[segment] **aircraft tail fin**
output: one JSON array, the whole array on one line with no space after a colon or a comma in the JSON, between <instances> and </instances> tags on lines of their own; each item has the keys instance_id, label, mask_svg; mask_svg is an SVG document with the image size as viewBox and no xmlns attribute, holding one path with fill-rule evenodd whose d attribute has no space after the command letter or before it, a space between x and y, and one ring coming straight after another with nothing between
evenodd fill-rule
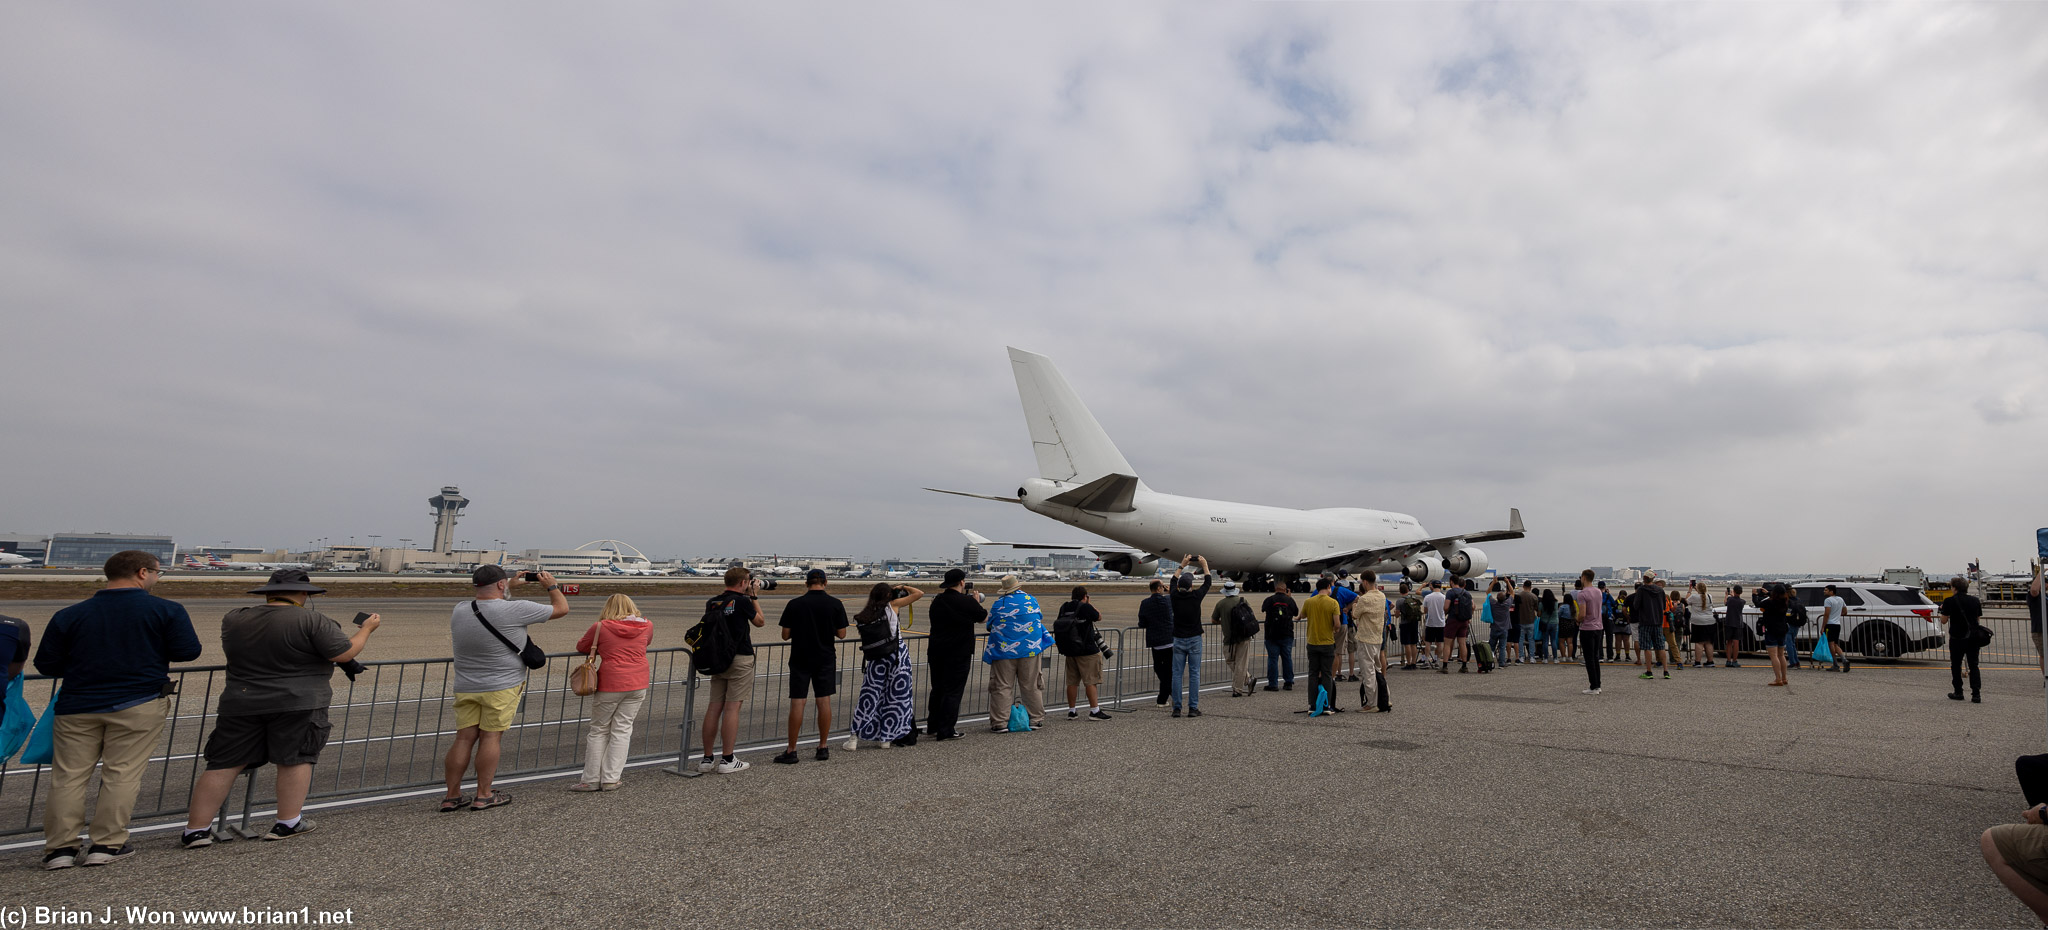
<instances>
[{"instance_id":1,"label":"aircraft tail fin","mask_svg":"<svg viewBox=\"0 0 2048 930\"><path fill-rule=\"evenodd\" d=\"M1008 351L1041 478L1085 483L1111 474L1135 476L1134 470L1049 358L1010 346Z\"/></svg>"}]
</instances>

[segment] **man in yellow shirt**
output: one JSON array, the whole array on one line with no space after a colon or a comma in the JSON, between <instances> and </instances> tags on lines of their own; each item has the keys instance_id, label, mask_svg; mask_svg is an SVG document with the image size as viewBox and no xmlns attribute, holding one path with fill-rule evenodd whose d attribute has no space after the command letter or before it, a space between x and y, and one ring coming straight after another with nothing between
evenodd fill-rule
<instances>
[{"instance_id":1,"label":"man in yellow shirt","mask_svg":"<svg viewBox=\"0 0 2048 930\"><path fill-rule=\"evenodd\" d=\"M1336 626L1341 607L1331 593L1332 581L1326 577L1318 580L1315 594L1304 605L1302 612L1305 621L1309 678L1308 697L1312 713L1319 690L1325 693L1331 712L1337 712L1333 664L1335 656Z\"/></svg>"}]
</instances>

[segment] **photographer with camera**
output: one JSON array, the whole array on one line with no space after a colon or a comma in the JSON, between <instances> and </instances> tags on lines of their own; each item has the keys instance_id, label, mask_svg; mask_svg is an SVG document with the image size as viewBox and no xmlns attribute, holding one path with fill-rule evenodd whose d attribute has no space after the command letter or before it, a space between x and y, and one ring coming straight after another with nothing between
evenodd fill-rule
<instances>
[{"instance_id":1,"label":"photographer with camera","mask_svg":"<svg viewBox=\"0 0 2048 930\"><path fill-rule=\"evenodd\" d=\"M925 596L921 590L908 585L894 586L885 582L874 584L863 608L853 618L860 635L864 661L863 680L852 724L852 734L844 745L848 751L858 750L861 739L885 746L915 746L917 735L914 723L912 666L900 630L900 611Z\"/></svg>"},{"instance_id":2,"label":"photographer with camera","mask_svg":"<svg viewBox=\"0 0 2048 930\"><path fill-rule=\"evenodd\" d=\"M498 565L481 565L473 573L474 598L457 604L450 615L457 735L443 762L447 793L438 806L441 812L482 811L511 803L511 794L493 791L491 784L500 758L502 737L517 712L529 670L530 653L540 652L531 640L528 627L568 616L569 608L561 587L547 571L525 573L525 581L542 583L550 599L549 604L509 599L509 591L521 579ZM462 778L474 760L478 791L473 799L461 795Z\"/></svg>"},{"instance_id":3,"label":"photographer with camera","mask_svg":"<svg viewBox=\"0 0 2048 930\"><path fill-rule=\"evenodd\" d=\"M1078 719L1077 699L1080 689L1085 686L1090 709L1088 716L1090 720L1108 720L1112 719L1100 706L1098 692L1102 679L1104 660L1110 656L1095 625L1101 618L1098 610L1091 605L1086 586L1076 586L1072 591L1072 599L1060 606L1054 628L1055 644L1064 658L1069 720Z\"/></svg>"},{"instance_id":4,"label":"photographer with camera","mask_svg":"<svg viewBox=\"0 0 2048 930\"><path fill-rule=\"evenodd\" d=\"M735 752L741 706L750 695L754 678L756 657L753 647L751 627L765 627L765 617L757 602L759 586L749 569L735 564L724 573L725 590L707 601L704 623L721 624L732 651L731 662L724 670L711 674L705 720L702 729L703 756L698 771L731 774L748 769L751 763L736 759ZM723 757L714 756L722 736Z\"/></svg>"},{"instance_id":5,"label":"photographer with camera","mask_svg":"<svg viewBox=\"0 0 2048 930\"><path fill-rule=\"evenodd\" d=\"M969 676L978 626L987 619L987 609L981 605L983 595L962 589L972 587L963 570L956 568L948 571L944 577L942 590L934 599L927 612L930 626L927 643L927 660L930 670L930 679L925 733L941 742L963 737L957 729L960 702Z\"/></svg>"},{"instance_id":6,"label":"photographer with camera","mask_svg":"<svg viewBox=\"0 0 2048 930\"><path fill-rule=\"evenodd\" d=\"M264 595L264 604L228 611L221 624L221 642L226 664L226 684L218 702L213 730L203 747L206 769L193 788L180 844L186 848L208 847L214 842L209 825L242 770L268 763L276 767L277 819L265 840L285 840L314 830L315 822L301 814L315 765L331 731L327 712L333 698L331 680L336 665L356 658L382 620L376 613L358 613L355 635L346 635L335 620L308 606L309 596L326 593L301 569L278 569L265 584L247 593Z\"/></svg>"},{"instance_id":7,"label":"photographer with camera","mask_svg":"<svg viewBox=\"0 0 2048 930\"><path fill-rule=\"evenodd\" d=\"M990 610L987 645L982 660L989 665L989 711L992 732L1006 732L1013 702L1025 707L1029 727L1034 730L1042 726L1044 718L1041 672L1038 656L1052 645L1052 636L1043 623L1041 610L1035 598L1021 590L1021 580L1014 574L1005 574L1001 580L998 596Z\"/></svg>"}]
</instances>

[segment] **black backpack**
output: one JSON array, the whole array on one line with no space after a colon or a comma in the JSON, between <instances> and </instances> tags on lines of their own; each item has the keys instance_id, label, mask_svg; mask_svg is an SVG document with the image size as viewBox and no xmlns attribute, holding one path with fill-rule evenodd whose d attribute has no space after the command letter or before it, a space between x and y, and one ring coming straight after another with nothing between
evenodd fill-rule
<instances>
[{"instance_id":1,"label":"black backpack","mask_svg":"<svg viewBox=\"0 0 2048 930\"><path fill-rule=\"evenodd\" d=\"M1053 634L1057 651L1063 656L1079 657L1093 654L1097 651L1092 637L1084 637L1077 604L1072 601L1062 605L1061 610L1053 625Z\"/></svg>"},{"instance_id":2,"label":"black backpack","mask_svg":"<svg viewBox=\"0 0 2048 930\"><path fill-rule=\"evenodd\" d=\"M728 615L733 611L735 602L731 599L715 598L710 602L702 619L685 634L685 641L691 650L691 668L709 677L721 674L730 668L737 654L737 646L732 635Z\"/></svg>"},{"instance_id":3,"label":"black backpack","mask_svg":"<svg viewBox=\"0 0 2048 930\"><path fill-rule=\"evenodd\" d=\"M1259 633L1260 627L1259 620L1247 601L1242 600L1232 608L1229 617L1229 637L1232 642L1240 642L1253 638Z\"/></svg>"}]
</instances>

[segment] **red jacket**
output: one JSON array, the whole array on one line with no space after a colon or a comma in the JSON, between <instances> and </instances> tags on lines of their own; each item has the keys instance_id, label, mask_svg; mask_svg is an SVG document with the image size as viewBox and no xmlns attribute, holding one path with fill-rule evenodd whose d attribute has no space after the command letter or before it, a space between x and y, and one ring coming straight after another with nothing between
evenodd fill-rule
<instances>
[{"instance_id":1,"label":"red jacket","mask_svg":"<svg viewBox=\"0 0 2048 930\"><path fill-rule=\"evenodd\" d=\"M588 654L601 624L602 632L598 653L601 658L599 669L599 690L603 692L635 691L649 687L650 676L646 650L652 638L652 624L639 616L601 620L584 633L575 647L577 652Z\"/></svg>"}]
</instances>

